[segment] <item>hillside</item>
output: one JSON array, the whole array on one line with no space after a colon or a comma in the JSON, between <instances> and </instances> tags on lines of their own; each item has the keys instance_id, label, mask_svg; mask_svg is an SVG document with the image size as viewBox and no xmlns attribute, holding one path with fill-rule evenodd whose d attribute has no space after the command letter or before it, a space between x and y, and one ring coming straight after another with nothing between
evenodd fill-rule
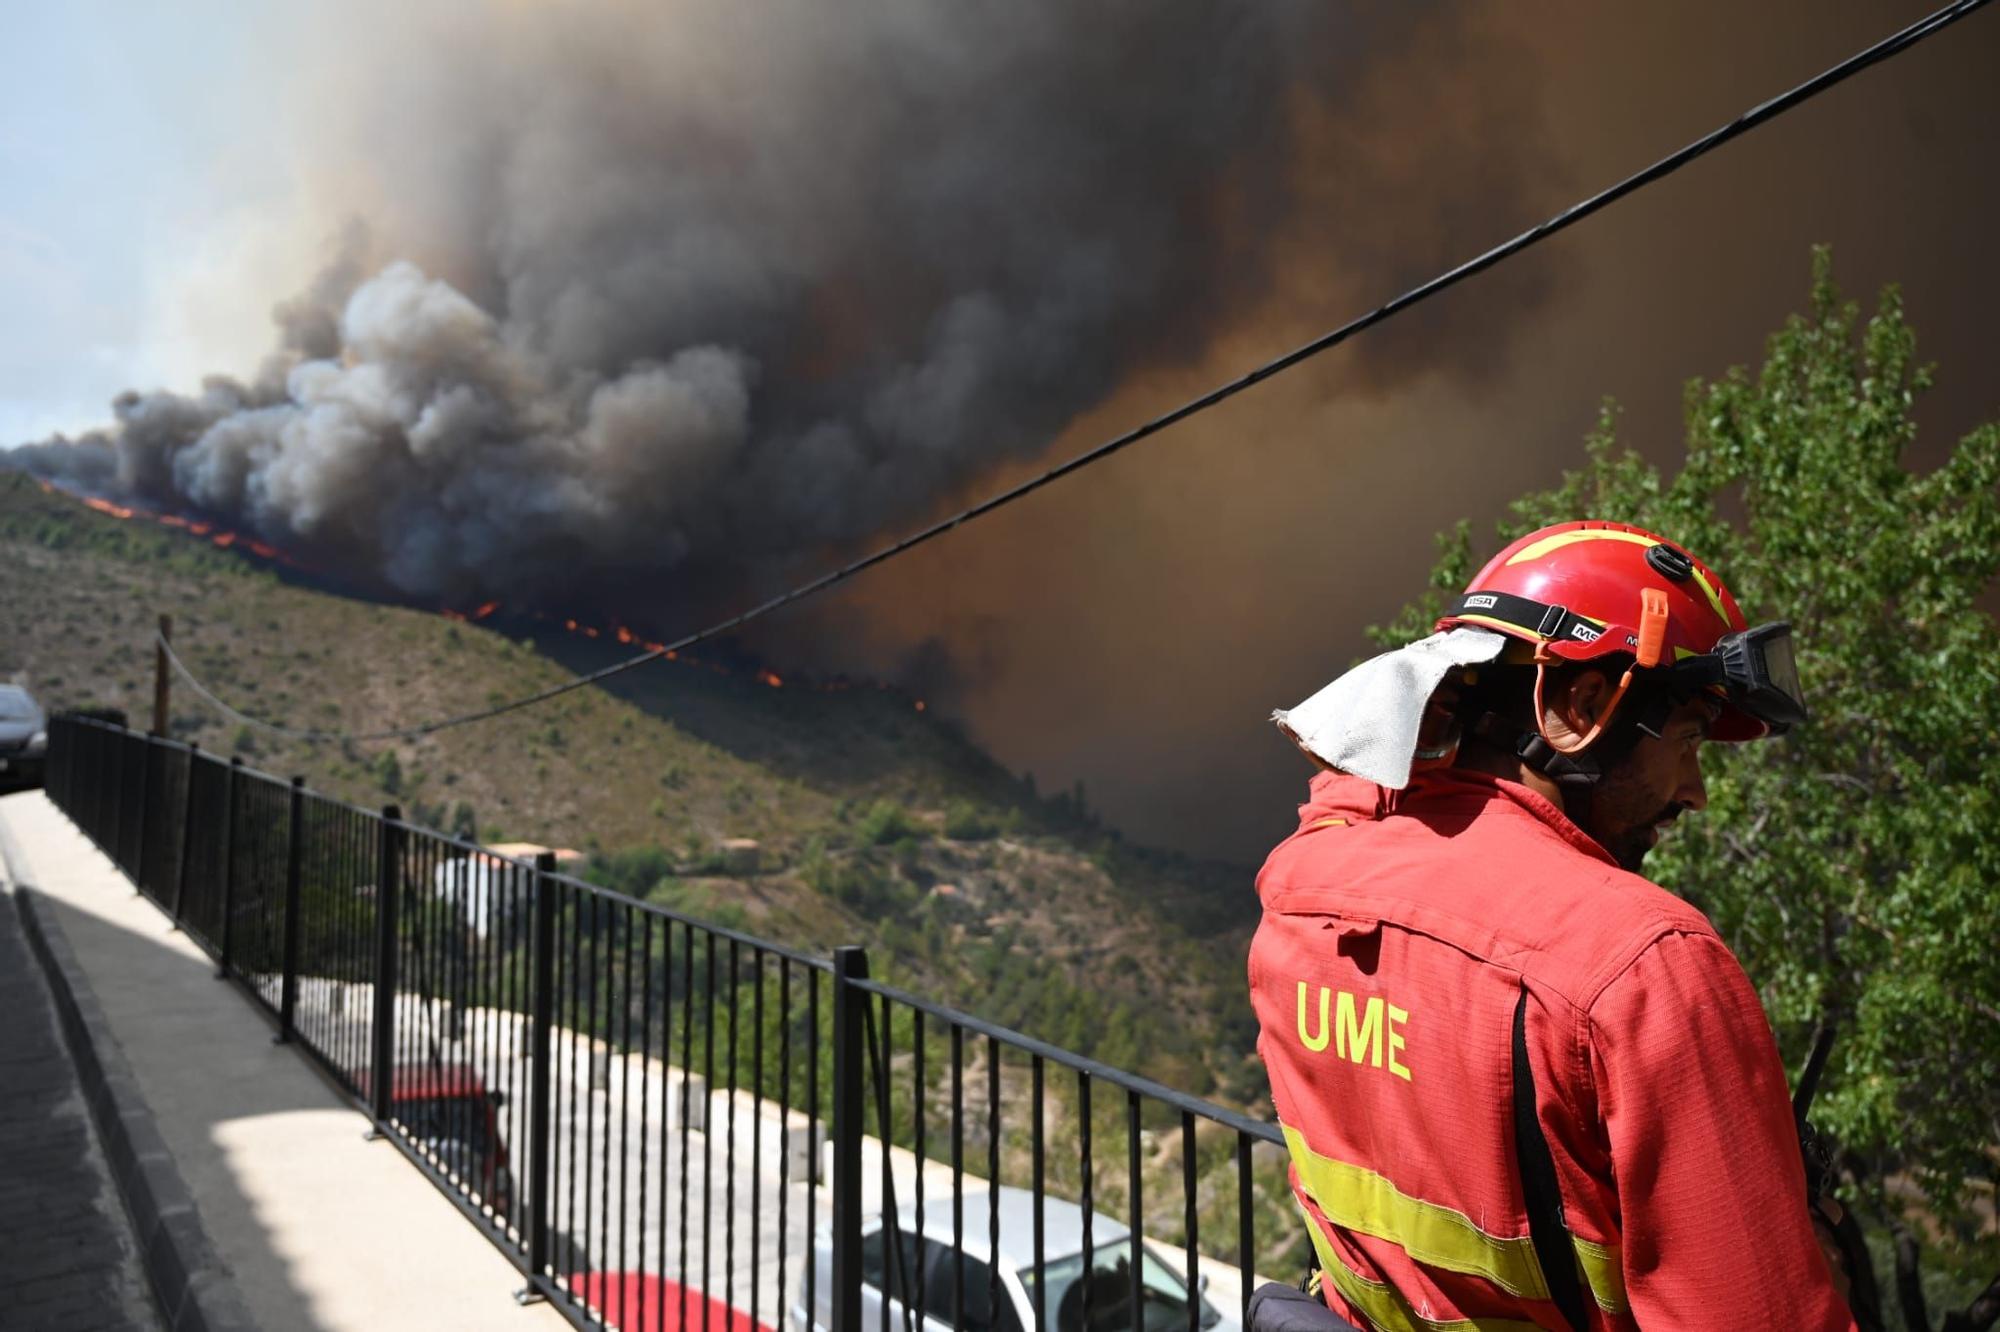
<instances>
[{"instance_id":1,"label":"hillside","mask_svg":"<svg viewBox=\"0 0 2000 1332\"><path fill-rule=\"evenodd\" d=\"M529 710L411 742L375 746L289 741L225 721L183 686L174 690L172 733L360 804L399 802L416 821L493 840L530 840L587 850L594 880L817 952L846 941L868 945L878 973L1043 1037L1191 1089L1249 1095L1244 1059L1251 1036L1241 965L1254 904L1249 872L1129 846L1066 796L1043 799L902 692L868 684L783 682L722 650L704 659L657 663ZM20 476L0 474L0 678L17 677L52 709L90 704L123 708L139 726L150 718L154 619L172 614L178 651L213 689L246 712L296 725L356 733L423 721L543 688L632 650L531 620L485 625L330 595L181 530L103 515ZM758 868L731 872L720 844L733 837L760 843Z\"/></svg>"}]
</instances>

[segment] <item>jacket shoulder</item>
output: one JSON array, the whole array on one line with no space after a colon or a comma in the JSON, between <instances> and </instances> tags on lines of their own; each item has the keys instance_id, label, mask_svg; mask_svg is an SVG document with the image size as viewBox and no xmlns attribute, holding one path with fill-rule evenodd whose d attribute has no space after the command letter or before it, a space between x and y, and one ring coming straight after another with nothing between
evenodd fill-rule
<instances>
[{"instance_id":1,"label":"jacket shoulder","mask_svg":"<svg viewBox=\"0 0 2000 1332\"><path fill-rule=\"evenodd\" d=\"M1331 911L1376 919L1419 931L1478 958L1513 968L1586 1011L1600 991L1659 939L1678 934L1718 937L1704 913L1664 888L1581 848L1582 834L1507 801L1469 798L1433 800L1382 819L1363 799L1334 803L1323 798L1303 811L1300 830L1272 851L1257 879L1266 913Z\"/></svg>"}]
</instances>

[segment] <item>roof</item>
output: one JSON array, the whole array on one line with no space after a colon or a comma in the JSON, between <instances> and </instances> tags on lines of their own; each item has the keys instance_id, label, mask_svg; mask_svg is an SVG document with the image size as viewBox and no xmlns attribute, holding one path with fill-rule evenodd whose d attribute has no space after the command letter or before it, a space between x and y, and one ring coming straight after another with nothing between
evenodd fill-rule
<instances>
[{"instance_id":1,"label":"roof","mask_svg":"<svg viewBox=\"0 0 2000 1332\"><path fill-rule=\"evenodd\" d=\"M1000 1240L999 1249L1002 1261L1019 1269L1032 1264L1036 1199L1032 1191L1005 1184L996 1190ZM1082 1252L1085 1211L1075 1203L1045 1193L1041 1199L1044 1261L1054 1261ZM963 1249L968 1257L985 1260L990 1250L988 1242L993 1204L987 1188L968 1188L963 1195ZM953 1237L952 1199L949 1193L924 1198L924 1235L949 1247ZM1128 1225L1093 1211L1091 1234L1093 1247L1099 1249L1128 1238ZM914 1201L900 1205L897 1215L903 1228L916 1229L916 1210Z\"/></svg>"},{"instance_id":2,"label":"roof","mask_svg":"<svg viewBox=\"0 0 2000 1332\"><path fill-rule=\"evenodd\" d=\"M543 852L551 852L560 864L584 859L584 852L566 848L552 848L528 842L487 843L484 849L497 855L517 859L530 859Z\"/></svg>"}]
</instances>

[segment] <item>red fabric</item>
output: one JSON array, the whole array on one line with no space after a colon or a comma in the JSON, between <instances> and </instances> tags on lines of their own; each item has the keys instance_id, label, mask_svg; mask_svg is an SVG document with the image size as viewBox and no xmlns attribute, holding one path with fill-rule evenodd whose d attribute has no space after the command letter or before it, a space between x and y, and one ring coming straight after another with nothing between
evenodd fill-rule
<instances>
[{"instance_id":1,"label":"red fabric","mask_svg":"<svg viewBox=\"0 0 2000 1332\"><path fill-rule=\"evenodd\" d=\"M1511 1021L1521 985L1528 990L1526 1029L1542 1127L1552 1150L1572 1234L1620 1250L1628 1314L1592 1310L1592 1327L1854 1329L1809 1226L1803 1174L1782 1066L1755 991L1701 912L1615 863L1552 804L1524 786L1452 768L1421 773L1403 793L1330 772L1315 779L1298 832L1273 851L1257 881L1265 912L1250 953L1250 984L1278 1115L1320 1155L1384 1175L1401 1194L1459 1212L1486 1234L1506 1239L1530 1234L1511 1135ZM1509 1318L1565 1327L1552 1303L1528 1301L1483 1278L1415 1261L1400 1246L1333 1225L1306 1204L1336 1254L1355 1274L1393 1287L1423 1319ZM1319 989L1348 993L1359 1014L1373 996L1406 1013L1382 1062L1341 1056L1343 1032L1317 1052ZM1328 1283L1330 1305L1359 1326L1369 1325Z\"/></svg>"},{"instance_id":2,"label":"red fabric","mask_svg":"<svg viewBox=\"0 0 2000 1332\"><path fill-rule=\"evenodd\" d=\"M675 1282L647 1272L585 1273L572 1274L567 1281L568 1290L601 1313L606 1326L634 1332L680 1332L684 1328L692 1332L773 1332L763 1322L753 1322L746 1313L691 1287L685 1289Z\"/></svg>"}]
</instances>

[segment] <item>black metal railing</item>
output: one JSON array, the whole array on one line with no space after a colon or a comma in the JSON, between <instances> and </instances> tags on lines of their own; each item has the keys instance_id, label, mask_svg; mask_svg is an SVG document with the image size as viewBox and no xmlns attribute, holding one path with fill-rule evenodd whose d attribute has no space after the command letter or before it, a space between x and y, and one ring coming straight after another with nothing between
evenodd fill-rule
<instances>
[{"instance_id":1,"label":"black metal railing","mask_svg":"<svg viewBox=\"0 0 2000 1332\"><path fill-rule=\"evenodd\" d=\"M84 718L53 720L46 788L54 802L273 1019L526 1276L525 1296L553 1300L575 1327L873 1332L936 1323L983 1332L1090 1332L1241 1323L1257 1269L1293 1261L1298 1236L1276 1127L873 980L860 948L814 957L559 874L551 856L529 863L406 823L394 806L371 812L182 744Z\"/></svg>"}]
</instances>

